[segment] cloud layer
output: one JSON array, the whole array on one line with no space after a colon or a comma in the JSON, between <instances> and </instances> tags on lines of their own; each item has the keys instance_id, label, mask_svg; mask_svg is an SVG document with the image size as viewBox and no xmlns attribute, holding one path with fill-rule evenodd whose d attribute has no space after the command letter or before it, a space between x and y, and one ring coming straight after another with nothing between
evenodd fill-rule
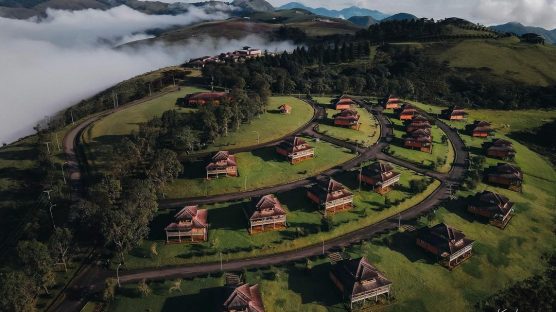
<instances>
[{"instance_id":1,"label":"cloud layer","mask_svg":"<svg viewBox=\"0 0 556 312\"><path fill-rule=\"evenodd\" d=\"M46 19L40 22L15 20L0 18L0 102L0 142L10 142L20 137L32 133L32 127L41 119L130 77L159 68L181 63L190 58L210 54L214 54L246 45L265 47L270 50L292 49L291 45L287 43L269 45L261 38L254 36L238 40L199 38L180 46L153 45L114 50L112 46L123 42L147 37L143 31L154 28L188 24L202 20L219 19L226 17L223 13L208 15L201 9L194 9L187 14L175 16L149 16L126 7L119 7L107 11L91 10L70 12L56 11L49 11Z\"/></svg>"}]
</instances>

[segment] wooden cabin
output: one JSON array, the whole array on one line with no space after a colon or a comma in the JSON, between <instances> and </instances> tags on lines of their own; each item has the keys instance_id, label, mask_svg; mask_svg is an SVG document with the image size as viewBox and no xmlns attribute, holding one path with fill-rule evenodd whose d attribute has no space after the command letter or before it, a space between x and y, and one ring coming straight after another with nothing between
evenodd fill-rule
<instances>
[{"instance_id":1,"label":"wooden cabin","mask_svg":"<svg viewBox=\"0 0 556 312\"><path fill-rule=\"evenodd\" d=\"M207 241L208 233L208 210L204 209L200 209L196 206L187 206L178 212L174 217L176 221L170 224L165 228L166 236L166 243L175 242L200 242Z\"/></svg>"},{"instance_id":2,"label":"wooden cabin","mask_svg":"<svg viewBox=\"0 0 556 312\"><path fill-rule=\"evenodd\" d=\"M455 106L451 106L450 108L442 110L441 113L442 117L448 120L455 121L463 120L467 118L468 113L465 112L463 108Z\"/></svg>"},{"instance_id":3,"label":"wooden cabin","mask_svg":"<svg viewBox=\"0 0 556 312\"><path fill-rule=\"evenodd\" d=\"M418 129L408 134L404 140L404 147L411 149L416 149L422 152L432 153L432 137L429 129Z\"/></svg>"},{"instance_id":4,"label":"wooden cabin","mask_svg":"<svg viewBox=\"0 0 556 312\"><path fill-rule=\"evenodd\" d=\"M513 215L513 208L514 204L506 196L489 191L484 191L480 193L477 193L470 201L468 205L468 210L469 212L481 217L487 218L491 224L502 229L506 226Z\"/></svg>"},{"instance_id":5,"label":"wooden cabin","mask_svg":"<svg viewBox=\"0 0 556 312\"><path fill-rule=\"evenodd\" d=\"M476 121L471 125L469 126L470 132L473 137L484 138L485 138L492 135L494 131L493 130L490 123L486 121Z\"/></svg>"},{"instance_id":6,"label":"wooden cabin","mask_svg":"<svg viewBox=\"0 0 556 312\"><path fill-rule=\"evenodd\" d=\"M278 107L279 111L283 114L290 114L292 110L292 107L291 106L287 104L284 104Z\"/></svg>"},{"instance_id":7,"label":"wooden cabin","mask_svg":"<svg viewBox=\"0 0 556 312\"><path fill-rule=\"evenodd\" d=\"M353 194L347 187L329 177L327 180L319 182L308 190L307 195L310 200L319 205L322 209L325 216L351 209L353 206Z\"/></svg>"},{"instance_id":8,"label":"wooden cabin","mask_svg":"<svg viewBox=\"0 0 556 312\"><path fill-rule=\"evenodd\" d=\"M230 99L229 93L225 92L199 92L197 93L189 94L185 96L184 101L185 105L194 107L203 106L211 104L212 105L217 106Z\"/></svg>"},{"instance_id":9,"label":"wooden cabin","mask_svg":"<svg viewBox=\"0 0 556 312\"><path fill-rule=\"evenodd\" d=\"M495 139L490 142L483 143L483 147L485 151L486 156L506 160L511 160L515 158L516 151L513 147L513 143L507 140L501 139Z\"/></svg>"},{"instance_id":10,"label":"wooden cabin","mask_svg":"<svg viewBox=\"0 0 556 312\"><path fill-rule=\"evenodd\" d=\"M276 152L281 155L287 157L291 164L296 164L308 159L312 159L315 153L314 148L308 144L305 140L299 137L294 137L280 143L276 148Z\"/></svg>"},{"instance_id":11,"label":"wooden cabin","mask_svg":"<svg viewBox=\"0 0 556 312\"><path fill-rule=\"evenodd\" d=\"M282 207L278 199L273 194L269 194L253 200L249 208L245 210L246 217L248 218L250 228L249 230L250 234L254 234L266 231L279 229L283 229L287 226L286 219L286 211Z\"/></svg>"},{"instance_id":12,"label":"wooden cabin","mask_svg":"<svg viewBox=\"0 0 556 312\"><path fill-rule=\"evenodd\" d=\"M391 164L387 163L380 162L376 162L363 168L360 175L358 175L358 180L363 183L372 186L375 191L380 194L385 194L389 192L395 183L399 182L401 175L400 173L394 171L394 169Z\"/></svg>"},{"instance_id":13,"label":"wooden cabin","mask_svg":"<svg viewBox=\"0 0 556 312\"><path fill-rule=\"evenodd\" d=\"M409 104L403 104L401 107L395 110L397 115L400 120L410 120L414 118L416 116L417 112L416 108Z\"/></svg>"},{"instance_id":14,"label":"wooden cabin","mask_svg":"<svg viewBox=\"0 0 556 312\"><path fill-rule=\"evenodd\" d=\"M420 114L417 114L413 119L409 120L406 121L406 132L409 133L413 132L413 131L421 129L430 130L432 127L429 120L424 116Z\"/></svg>"},{"instance_id":15,"label":"wooden cabin","mask_svg":"<svg viewBox=\"0 0 556 312\"><path fill-rule=\"evenodd\" d=\"M258 284L252 285L247 284L243 284L238 286L226 288L226 299L223 304L221 310L223 312L264 312L265 310Z\"/></svg>"},{"instance_id":16,"label":"wooden cabin","mask_svg":"<svg viewBox=\"0 0 556 312\"><path fill-rule=\"evenodd\" d=\"M352 107L352 105L356 105L356 103L350 97L346 96L342 96L334 100L333 104L333 108L336 110L342 110L351 109Z\"/></svg>"},{"instance_id":17,"label":"wooden cabin","mask_svg":"<svg viewBox=\"0 0 556 312\"><path fill-rule=\"evenodd\" d=\"M418 232L418 236L416 240L417 245L438 258L440 264L450 269L452 269L472 256L472 248L474 241L467 238L465 236L462 232L450 227L443 223L430 227L421 228Z\"/></svg>"},{"instance_id":18,"label":"wooden cabin","mask_svg":"<svg viewBox=\"0 0 556 312\"><path fill-rule=\"evenodd\" d=\"M522 185L523 181L523 175L520 168L507 163L498 163L496 166L487 168L485 171L486 181L491 184L505 188L514 191L521 192Z\"/></svg>"},{"instance_id":19,"label":"wooden cabin","mask_svg":"<svg viewBox=\"0 0 556 312\"><path fill-rule=\"evenodd\" d=\"M206 166L207 179L208 179L222 175L233 177L237 177L238 173L237 164L235 156L231 154L227 151L219 151L212 157L212 161Z\"/></svg>"},{"instance_id":20,"label":"wooden cabin","mask_svg":"<svg viewBox=\"0 0 556 312\"><path fill-rule=\"evenodd\" d=\"M360 307L364 306L366 301L369 300L377 302L379 298L386 296L389 301L392 282L387 279L376 267L369 263L367 259L365 257L356 259L344 259L331 266L330 277L332 281L342 294L344 298L349 302L351 311L356 307Z\"/></svg>"},{"instance_id":21,"label":"wooden cabin","mask_svg":"<svg viewBox=\"0 0 556 312\"><path fill-rule=\"evenodd\" d=\"M382 102L379 104L385 109L395 109L393 110L400 108L401 102L401 101L399 98L391 96L389 96L380 101Z\"/></svg>"},{"instance_id":22,"label":"wooden cabin","mask_svg":"<svg viewBox=\"0 0 556 312\"><path fill-rule=\"evenodd\" d=\"M348 127L357 130L359 130L360 124L359 122L360 116L356 110L346 109L338 113L333 116L334 120L334 125L337 126Z\"/></svg>"}]
</instances>

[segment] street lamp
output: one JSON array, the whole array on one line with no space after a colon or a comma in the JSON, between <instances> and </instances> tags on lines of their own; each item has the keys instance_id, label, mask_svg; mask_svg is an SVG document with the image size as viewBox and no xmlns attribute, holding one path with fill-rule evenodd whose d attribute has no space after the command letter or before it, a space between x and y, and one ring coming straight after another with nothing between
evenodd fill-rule
<instances>
[{"instance_id":1,"label":"street lamp","mask_svg":"<svg viewBox=\"0 0 556 312\"><path fill-rule=\"evenodd\" d=\"M257 131L252 131L252 132L257 134L257 144L260 144L260 133Z\"/></svg>"},{"instance_id":2,"label":"street lamp","mask_svg":"<svg viewBox=\"0 0 556 312\"><path fill-rule=\"evenodd\" d=\"M119 289L121 287L119 274L119 270L122 264L123 263L119 263L116 269L117 281Z\"/></svg>"},{"instance_id":3,"label":"street lamp","mask_svg":"<svg viewBox=\"0 0 556 312\"><path fill-rule=\"evenodd\" d=\"M56 205L56 204L49 203L49 210L52 224L54 229L56 228L53 217L52 208L57 206Z\"/></svg>"},{"instance_id":4,"label":"street lamp","mask_svg":"<svg viewBox=\"0 0 556 312\"><path fill-rule=\"evenodd\" d=\"M62 175L64 184L67 184L65 176L64 167L64 165L68 165L68 162L67 161L63 163L62 162L61 167Z\"/></svg>"}]
</instances>

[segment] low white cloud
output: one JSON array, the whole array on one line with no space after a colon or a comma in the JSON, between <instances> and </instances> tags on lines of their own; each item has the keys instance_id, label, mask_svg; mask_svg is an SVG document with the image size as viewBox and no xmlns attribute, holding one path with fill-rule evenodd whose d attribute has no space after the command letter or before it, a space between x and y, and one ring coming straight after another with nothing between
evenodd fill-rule
<instances>
[{"instance_id":1,"label":"low white cloud","mask_svg":"<svg viewBox=\"0 0 556 312\"><path fill-rule=\"evenodd\" d=\"M133 48L113 49L112 47L118 44L148 37L143 31L156 27L165 27L178 24L183 25L198 21L226 17L221 13L209 16L201 9L177 16L149 16L125 7L119 7L108 11L90 10L71 12L49 11L47 18L41 21L25 21L0 18L0 142L10 142L25 135L32 133L32 127L41 119L130 77L162 67L179 64L191 58L214 54L248 45L274 50L292 49L292 45L285 43L270 44L255 35L239 40L199 38L175 46L159 45L141 45Z\"/></svg>"}]
</instances>

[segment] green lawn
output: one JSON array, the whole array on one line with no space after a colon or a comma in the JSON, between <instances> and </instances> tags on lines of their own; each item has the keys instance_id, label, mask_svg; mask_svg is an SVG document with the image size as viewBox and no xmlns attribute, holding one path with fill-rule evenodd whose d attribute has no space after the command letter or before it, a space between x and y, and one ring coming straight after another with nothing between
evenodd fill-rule
<instances>
[{"instance_id":1,"label":"green lawn","mask_svg":"<svg viewBox=\"0 0 556 312\"><path fill-rule=\"evenodd\" d=\"M393 215L412 206L423 199L440 185L405 168L395 167L402 175L399 185L387 195L390 204L385 206L385 198L364 187L359 191L355 172L343 173L335 178L354 191L355 197L354 202L356 207L348 212L337 214L332 217L333 231L323 232L321 228L322 213L306 196L306 190L303 188L279 194L278 198L288 211L288 228L282 231L268 232L252 236L247 233L247 222L242 210L250 203L242 201L204 206L209 210L209 221L211 225L209 232L209 242L195 245L181 244L165 245L164 227L170 222L175 211L161 211L151 225L150 237L126 259L127 268L137 268L214 261L218 259L217 251L222 251L226 260L279 252L310 245L357 229ZM415 195L409 191L409 181L414 179L427 179L430 183L428 188L424 193ZM157 243L159 256L151 260L150 249L153 243Z\"/></svg>"},{"instance_id":2,"label":"green lawn","mask_svg":"<svg viewBox=\"0 0 556 312\"><path fill-rule=\"evenodd\" d=\"M380 127L373 115L363 108L358 107L354 109L357 110L360 116L360 129L356 130L342 127L334 126L334 121L333 117L338 111L330 109L326 109L328 119L320 123L318 130L319 132L330 136L339 139L360 144L364 146L370 146L377 142L380 137Z\"/></svg>"},{"instance_id":3,"label":"green lawn","mask_svg":"<svg viewBox=\"0 0 556 312\"><path fill-rule=\"evenodd\" d=\"M393 125L394 135L395 137L388 149L389 153L394 156L427 167L431 167L432 162L437 162L438 159L444 159L445 164L435 169L439 172L445 173L449 171L454 160L455 156L453 148L450 142L442 143L442 136L445 135L441 129L434 125L432 127L431 131L433 142L433 146L432 153L427 153L416 150L413 150L403 147L403 138L406 133L404 123L396 117L393 112L385 112L384 114L389 118Z\"/></svg>"},{"instance_id":4,"label":"green lawn","mask_svg":"<svg viewBox=\"0 0 556 312\"><path fill-rule=\"evenodd\" d=\"M170 198L182 198L222 194L254 189L283 184L289 182L312 176L347 161L356 156L350 151L325 142L317 142L311 138L304 138L315 147L315 158L292 166L286 159L275 152L275 148L271 147L236 154L236 158L240 177L223 177L216 179L206 180L205 162L201 160L185 164L185 172L184 176L167 186L166 195Z\"/></svg>"}]
</instances>

